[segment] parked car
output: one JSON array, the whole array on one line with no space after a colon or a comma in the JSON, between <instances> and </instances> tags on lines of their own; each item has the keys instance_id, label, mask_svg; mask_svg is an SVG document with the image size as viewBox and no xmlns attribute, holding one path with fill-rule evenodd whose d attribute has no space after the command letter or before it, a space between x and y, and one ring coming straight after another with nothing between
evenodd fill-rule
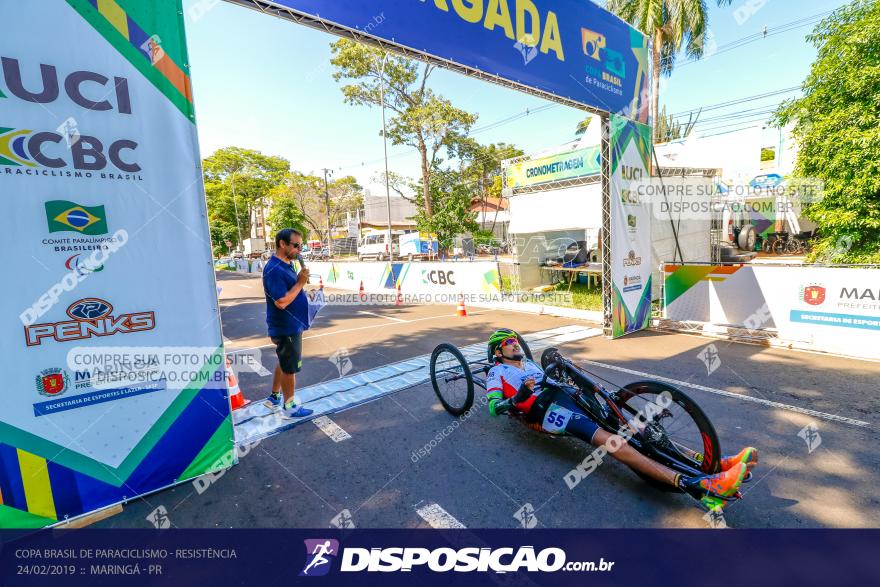
<instances>
[{"instance_id":1,"label":"parked car","mask_svg":"<svg viewBox=\"0 0 880 587\"><path fill-rule=\"evenodd\" d=\"M324 260L328 258L328 252L322 245L321 241L310 241L310 244L304 244L300 255L306 260Z\"/></svg>"},{"instance_id":2,"label":"parked car","mask_svg":"<svg viewBox=\"0 0 880 587\"><path fill-rule=\"evenodd\" d=\"M377 233L364 236L358 247L358 259L362 261L366 259L374 259L382 261L390 257L390 253L399 258L400 254L400 248L399 241L394 238L389 245L387 233Z\"/></svg>"}]
</instances>

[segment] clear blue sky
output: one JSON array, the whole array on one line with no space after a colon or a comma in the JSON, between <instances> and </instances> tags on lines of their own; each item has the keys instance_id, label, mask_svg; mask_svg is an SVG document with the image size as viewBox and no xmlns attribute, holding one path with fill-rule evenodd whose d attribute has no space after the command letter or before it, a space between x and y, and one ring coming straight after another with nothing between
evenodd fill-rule
<instances>
[{"instance_id":1,"label":"clear blue sky","mask_svg":"<svg viewBox=\"0 0 880 587\"><path fill-rule=\"evenodd\" d=\"M329 45L336 37L222 2L193 22L189 9L201 0L184 0L201 149L204 157L222 146L242 146L289 159L294 169L317 174L325 167L333 169L336 176L353 175L376 194L383 191L369 181L385 167L382 161L381 118L379 108L353 107L343 103L339 84L332 80ZM675 113L802 84L816 53L804 38L814 24L776 32L789 23L827 12L847 3L843 0L770 0L740 25L734 15L749 0L734 0L732 6L718 8L709 0L711 7L709 24L718 53L691 64L682 56L673 75L663 82L660 105ZM542 100L450 72L438 71L433 77L433 88L462 108L480 114L475 130L548 103ZM509 142L531 152L573 140L573 130L583 114L571 108L556 106L473 135L480 143ZM762 113L781 99L797 94L786 94L703 113L706 122L697 128L708 134L738 129L764 117ZM389 145L390 169L414 178L418 175L418 154L410 147ZM727 45L761 31L767 26L768 37L725 51ZM752 118L708 119L748 109L756 111Z\"/></svg>"}]
</instances>

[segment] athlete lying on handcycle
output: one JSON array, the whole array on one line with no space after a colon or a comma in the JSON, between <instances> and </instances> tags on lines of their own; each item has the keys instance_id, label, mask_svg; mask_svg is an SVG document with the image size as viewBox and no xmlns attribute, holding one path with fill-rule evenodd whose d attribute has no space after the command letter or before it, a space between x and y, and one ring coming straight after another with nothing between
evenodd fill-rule
<instances>
[{"instance_id":1,"label":"athlete lying on handcycle","mask_svg":"<svg viewBox=\"0 0 880 587\"><path fill-rule=\"evenodd\" d=\"M591 402L596 401L590 392L591 383L557 353L551 352L550 360L558 360L564 382L545 378L545 371L525 357L518 334L510 329L500 329L491 335L488 342L489 356L494 358L495 366L489 370L486 384L489 413L494 417L509 411L524 420L530 427L550 433L571 435L597 447L603 446L617 460L628 466L642 476L685 492L701 502L708 510L714 510L741 496L738 489L758 460L757 450L751 447L745 448L735 455L721 458L720 471L714 474L683 474L674 470L636 450L628 442L624 432L615 434L600 427L575 398ZM642 421L646 439L652 425L662 425L663 419L673 417L669 410L659 409ZM670 451L685 455L697 463L703 462L704 456L662 437ZM600 413L608 414L607 405L596 402L595 406ZM572 383L580 390L571 393L572 387L565 384ZM625 421L634 422L635 418L625 417ZM665 433L654 436L665 437Z\"/></svg>"}]
</instances>

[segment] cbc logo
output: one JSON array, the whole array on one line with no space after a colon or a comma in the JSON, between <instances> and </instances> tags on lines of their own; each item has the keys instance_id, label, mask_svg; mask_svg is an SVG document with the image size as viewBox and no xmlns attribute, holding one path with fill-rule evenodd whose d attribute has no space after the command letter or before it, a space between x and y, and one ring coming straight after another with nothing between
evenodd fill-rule
<instances>
[{"instance_id":1,"label":"cbc logo","mask_svg":"<svg viewBox=\"0 0 880 587\"><path fill-rule=\"evenodd\" d=\"M582 27L582 40L583 50L586 55L591 58L598 61L602 61L602 51L606 46L606 38L601 34Z\"/></svg>"},{"instance_id":2,"label":"cbc logo","mask_svg":"<svg viewBox=\"0 0 880 587\"><path fill-rule=\"evenodd\" d=\"M456 285L454 279L454 271L433 270L431 271L424 272L423 277L423 281L438 285Z\"/></svg>"}]
</instances>

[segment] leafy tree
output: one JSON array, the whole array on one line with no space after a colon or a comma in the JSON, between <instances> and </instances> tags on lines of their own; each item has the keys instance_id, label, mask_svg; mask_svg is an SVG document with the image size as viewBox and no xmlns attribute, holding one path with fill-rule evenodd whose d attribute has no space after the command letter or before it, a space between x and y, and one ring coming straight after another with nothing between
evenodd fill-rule
<instances>
[{"instance_id":1,"label":"leafy tree","mask_svg":"<svg viewBox=\"0 0 880 587\"><path fill-rule=\"evenodd\" d=\"M415 218L419 230L423 232L432 232L438 234L438 243L441 250L449 250L453 245L455 237L464 233L474 232L479 229L474 213L470 212L473 194L466 182L462 181L461 173L454 170L443 170L435 167L430 175L431 181L429 190L435 205L433 214L428 216L425 208L420 206ZM417 200L419 204L424 190L418 190Z\"/></svg>"},{"instance_id":2,"label":"leafy tree","mask_svg":"<svg viewBox=\"0 0 880 587\"><path fill-rule=\"evenodd\" d=\"M474 200L478 200L484 219L490 199L500 202L502 195L502 161L524 155L524 151L511 144L503 143L491 144L484 146L472 141L465 147L459 150L459 156L462 160L462 179L470 185ZM496 208L493 222L490 231L494 231L497 220L497 213L499 208Z\"/></svg>"},{"instance_id":3,"label":"leafy tree","mask_svg":"<svg viewBox=\"0 0 880 587\"><path fill-rule=\"evenodd\" d=\"M306 224L304 215L294 199L287 197L273 198L271 210L267 218L267 223L271 228L272 234L284 228L292 228L297 230L307 236Z\"/></svg>"},{"instance_id":4,"label":"leafy tree","mask_svg":"<svg viewBox=\"0 0 880 587\"><path fill-rule=\"evenodd\" d=\"M327 223L327 205L323 178L295 171L288 174L281 185L272 190L273 202L289 199L295 202L303 217L304 227L314 236L326 235ZM347 176L327 184L330 198L330 218L332 226L339 226L346 217L346 212L354 214L363 206L363 190L354 177Z\"/></svg>"},{"instance_id":5,"label":"leafy tree","mask_svg":"<svg viewBox=\"0 0 880 587\"><path fill-rule=\"evenodd\" d=\"M771 148L761 148L761 152L760 157L761 162L772 161L776 158L775 154L775 150Z\"/></svg>"},{"instance_id":6,"label":"leafy tree","mask_svg":"<svg viewBox=\"0 0 880 587\"><path fill-rule=\"evenodd\" d=\"M289 162L283 158L264 155L258 151L233 147L229 147L218 150L203 161L203 171L212 232L216 225L218 231L226 232L229 224L237 227L233 238L229 238L236 246L240 245L242 239L250 235L250 221L252 209L265 206L272 189L281 183L290 166Z\"/></svg>"},{"instance_id":7,"label":"leafy tree","mask_svg":"<svg viewBox=\"0 0 880 587\"><path fill-rule=\"evenodd\" d=\"M225 254L236 248L239 244L238 227L232 195L228 185L218 182L205 183L207 206L207 211L212 244L216 254ZM238 220L241 225L246 226L248 221L246 208L242 205L238 210ZM232 243L231 247L226 245L227 241Z\"/></svg>"},{"instance_id":8,"label":"leafy tree","mask_svg":"<svg viewBox=\"0 0 880 587\"><path fill-rule=\"evenodd\" d=\"M705 0L607 0L605 7L653 39L652 52L652 84L653 92L650 112L653 120L658 120L659 108L660 74L668 76L672 73L677 55L683 46L687 56L698 58L702 56L708 39L708 8ZM715 0L718 6L730 5L731 0Z\"/></svg>"},{"instance_id":9,"label":"leafy tree","mask_svg":"<svg viewBox=\"0 0 880 587\"><path fill-rule=\"evenodd\" d=\"M377 48L342 39L331 45L332 57L331 62L336 68L333 79L353 82L342 87L346 102L353 105L380 106L384 87L385 106L392 114L387 126L387 134L393 145L407 145L417 149L421 158L422 199L426 217L430 218L433 213L433 202L430 189L431 177L442 148L454 153L477 119L477 116L457 108L448 100L434 93L427 85L434 66L386 53Z\"/></svg>"},{"instance_id":10,"label":"leafy tree","mask_svg":"<svg viewBox=\"0 0 880 587\"><path fill-rule=\"evenodd\" d=\"M786 101L777 112L776 123L780 125L794 123L793 135L799 144L795 175L820 179L824 182L824 199L806 207L806 214L819 225L820 238L811 258L828 262L880 263L880 0L856 0L834 12L820 23L807 38L819 51L803 87L803 97Z\"/></svg>"}]
</instances>

